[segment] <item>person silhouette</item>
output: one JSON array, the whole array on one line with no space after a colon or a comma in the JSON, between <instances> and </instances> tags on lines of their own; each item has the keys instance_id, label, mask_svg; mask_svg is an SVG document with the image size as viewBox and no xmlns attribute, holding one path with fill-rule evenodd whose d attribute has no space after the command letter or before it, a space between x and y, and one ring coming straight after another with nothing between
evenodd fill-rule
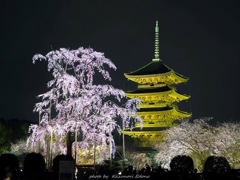
<instances>
[{"instance_id":1,"label":"person silhouette","mask_svg":"<svg viewBox=\"0 0 240 180\"><path fill-rule=\"evenodd\" d=\"M0 176L1 180L3 179L18 180L20 179L20 172L19 161L16 155L8 153L5 153L0 156Z\"/></svg>"},{"instance_id":2,"label":"person silhouette","mask_svg":"<svg viewBox=\"0 0 240 180\"><path fill-rule=\"evenodd\" d=\"M24 159L23 170L23 176L24 180L41 180L48 179L45 166L46 166L45 161L43 156L39 153L32 152L27 154Z\"/></svg>"},{"instance_id":3,"label":"person silhouette","mask_svg":"<svg viewBox=\"0 0 240 180\"><path fill-rule=\"evenodd\" d=\"M171 160L170 165L170 174L171 178L178 179L192 179L194 178L189 175L193 175L192 174L194 170L194 165L193 161L191 157L186 155L177 155Z\"/></svg>"},{"instance_id":4,"label":"person silhouette","mask_svg":"<svg viewBox=\"0 0 240 180\"><path fill-rule=\"evenodd\" d=\"M219 156L209 156L206 160L204 164L203 173L203 177L204 175L205 179L208 179L225 178L223 177L228 178L228 174L230 173L231 169L229 163L225 157Z\"/></svg>"}]
</instances>

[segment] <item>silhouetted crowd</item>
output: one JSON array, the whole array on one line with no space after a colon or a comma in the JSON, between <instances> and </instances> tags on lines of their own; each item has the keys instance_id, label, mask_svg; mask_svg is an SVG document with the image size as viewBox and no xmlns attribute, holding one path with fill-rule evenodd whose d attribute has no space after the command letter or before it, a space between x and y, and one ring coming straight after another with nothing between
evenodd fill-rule
<instances>
[{"instance_id":1,"label":"silhouetted crowd","mask_svg":"<svg viewBox=\"0 0 240 180\"><path fill-rule=\"evenodd\" d=\"M64 155L60 155L56 156L53 160L52 170L50 171L46 168L46 164L43 156L39 153L30 153L25 156L22 170L20 169L18 157L13 154L5 153L7 154L2 154L0 157L0 180L59 180L60 171L61 165L60 167L60 162L72 162L74 163L72 156ZM72 173L65 173L65 176L64 175L64 172L70 172L63 169L62 172L63 172L63 176L60 178L63 180L71 179L75 179L74 168ZM66 175L69 175L67 174L72 174L73 176L69 178ZM67 165L65 168L68 167Z\"/></svg>"},{"instance_id":2,"label":"silhouetted crowd","mask_svg":"<svg viewBox=\"0 0 240 180\"><path fill-rule=\"evenodd\" d=\"M229 164L225 157L217 156L210 156L206 159L202 173L198 173L196 169L194 169L194 164L192 158L188 156L183 155L179 155L175 157L171 160L170 166L170 170L167 170L160 167L156 168L151 167L147 165L139 171L135 170L133 166L130 165L122 170L111 168L104 166L100 166L97 170L92 168L81 167L76 170L75 165L71 166L71 163L74 163L72 156L64 155L59 155L54 158L52 167L51 171L47 170L44 158L41 154L37 153L30 153L25 156L22 169L20 169L18 157L14 155L6 153L0 156L0 179L3 180L69 180L106 179L152 179L167 180L171 179L176 180L212 180L219 179L234 180L240 179L240 171L235 169L231 169ZM71 169L69 172L69 167Z\"/></svg>"}]
</instances>

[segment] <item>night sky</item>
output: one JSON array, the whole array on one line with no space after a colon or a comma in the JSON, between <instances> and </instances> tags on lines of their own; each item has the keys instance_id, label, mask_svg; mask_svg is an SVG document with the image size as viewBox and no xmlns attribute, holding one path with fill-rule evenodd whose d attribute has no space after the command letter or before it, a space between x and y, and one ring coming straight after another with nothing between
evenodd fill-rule
<instances>
[{"instance_id":1,"label":"night sky","mask_svg":"<svg viewBox=\"0 0 240 180\"><path fill-rule=\"evenodd\" d=\"M191 95L191 99L181 105L182 109L193 113L193 119L204 117L214 117L215 121L240 121L240 89L239 82L240 74L239 70L240 50L240 0L211 1L159 0L88 0L84 1L78 0L2 0L0 7L0 63L1 67L0 74L0 117L7 119L16 118L37 121L38 115L33 113L34 104L39 101L36 96L47 91L46 83L51 79L51 75L47 70L47 65L44 61L32 65L32 56L37 53L45 54L52 50L56 50L63 47L73 49L80 47L90 47L99 52L104 52L106 57L112 60L117 67L117 71L111 71L113 87L129 90L133 87L131 83L125 79L123 73L135 70L149 63L154 56L154 33L155 21L159 20L159 29L160 57L166 65L181 74L190 78L189 83L179 86L179 92Z\"/></svg>"}]
</instances>

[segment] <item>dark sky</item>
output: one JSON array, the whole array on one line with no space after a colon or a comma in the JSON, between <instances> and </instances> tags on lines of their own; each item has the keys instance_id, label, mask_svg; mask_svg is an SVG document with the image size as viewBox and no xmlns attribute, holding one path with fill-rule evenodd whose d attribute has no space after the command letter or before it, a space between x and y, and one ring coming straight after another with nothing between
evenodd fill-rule
<instances>
[{"instance_id":1,"label":"dark sky","mask_svg":"<svg viewBox=\"0 0 240 180\"><path fill-rule=\"evenodd\" d=\"M190 81L179 89L182 93L191 94L191 99L181 107L193 113L193 119L208 116L214 117L215 121L240 121L240 89L239 82L240 74L239 70L240 48L240 1L236 0L209 1L163 0L90 0L83 1L79 0L2 0L0 7L0 63L1 67L0 74L0 117L7 119L14 118L32 120L37 120L38 115L33 113L34 104L38 102L37 95L47 91L46 83L50 80L51 76L47 71L47 63L32 64L32 58L35 53L45 54L50 51L63 47L73 49L80 47L91 47L98 52L104 52L106 57L110 58L118 68L116 72L112 71L113 85L124 90L131 89L131 83L126 80L122 73L135 70L150 62L154 55L154 31L155 21L159 20L160 35L160 56L165 64L179 73L190 78Z\"/></svg>"}]
</instances>

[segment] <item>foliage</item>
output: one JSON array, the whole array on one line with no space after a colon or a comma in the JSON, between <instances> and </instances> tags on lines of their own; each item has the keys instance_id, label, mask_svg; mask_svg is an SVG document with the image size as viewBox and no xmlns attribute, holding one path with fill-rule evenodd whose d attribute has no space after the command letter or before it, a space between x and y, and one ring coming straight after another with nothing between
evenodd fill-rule
<instances>
[{"instance_id":1,"label":"foliage","mask_svg":"<svg viewBox=\"0 0 240 180\"><path fill-rule=\"evenodd\" d=\"M49 52L46 56L38 54L34 55L33 62L40 60L45 60L48 64L48 71L52 72L53 79L47 83L49 91L38 96L42 101L35 104L34 112L38 112L40 117L39 121L39 125L31 125L29 129L30 135L27 141L27 145L28 151L39 151L45 156L49 155L66 154L67 150L66 143L66 137L68 133L75 133L78 137L82 137L73 145L80 149L84 149L86 155L91 147L92 148L100 146L102 152L106 152L109 146L111 153L108 154L114 155L115 149L115 143L111 132L116 129L121 133L121 129L118 125L116 119L118 118L125 119L125 124L127 128L131 128L131 117L138 118L133 105L140 102L134 99L126 103L126 108L120 104L125 95L123 91L110 85L95 85L95 75L100 76L107 81L111 81L110 73L105 69L107 67L116 71L116 66L109 59L105 58L103 53L97 52L90 48L83 49L82 47L75 50L70 50L63 48L59 50Z\"/></svg>"},{"instance_id":2,"label":"foliage","mask_svg":"<svg viewBox=\"0 0 240 180\"><path fill-rule=\"evenodd\" d=\"M6 119L0 119L0 153L4 153L12 151L11 150L11 144L14 143L15 143L21 139L23 139L27 137L28 133L28 126L31 123L25 120L13 119L4 120Z\"/></svg>"},{"instance_id":3,"label":"foliage","mask_svg":"<svg viewBox=\"0 0 240 180\"><path fill-rule=\"evenodd\" d=\"M8 128L7 128L6 124L1 121L0 124L0 152L3 153L8 152L9 150L10 139L8 138L12 137L10 135L12 131Z\"/></svg>"},{"instance_id":4,"label":"foliage","mask_svg":"<svg viewBox=\"0 0 240 180\"><path fill-rule=\"evenodd\" d=\"M155 145L155 148L160 152L155 156L155 160L165 168L169 168L169 164L172 158L178 155L189 155L193 159L195 167L201 172L204 163L208 156L213 155L226 157L232 167L234 168L238 166L240 158L238 150L240 147L240 124L234 123L224 123L217 126L210 125L209 122L212 118L201 118L193 121L193 123L186 121L182 122L179 126L175 127L169 129L164 133L165 141Z\"/></svg>"},{"instance_id":5,"label":"foliage","mask_svg":"<svg viewBox=\"0 0 240 180\"><path fill-rule=\"evenodd\" d=\"M151 159L148 157L147 153L131 152L133 153L126 153L126 156L129 162L136 170L140 170L146 167L146 165L152 165Z\"/></svg>"},{"instance_id":6,"label":"foliage","mask_svg":"<svg viewBox=\"0 0 240 180\"><path fill-rule=\"evenodd\" d=\"M10 153L15 154L13 155L19 156L25 154L26 152L25 145L26 147L26 141L25 139L21 139L19 140L15 143L11 143L11 149Z\"/></svg>"}]
</instances>

